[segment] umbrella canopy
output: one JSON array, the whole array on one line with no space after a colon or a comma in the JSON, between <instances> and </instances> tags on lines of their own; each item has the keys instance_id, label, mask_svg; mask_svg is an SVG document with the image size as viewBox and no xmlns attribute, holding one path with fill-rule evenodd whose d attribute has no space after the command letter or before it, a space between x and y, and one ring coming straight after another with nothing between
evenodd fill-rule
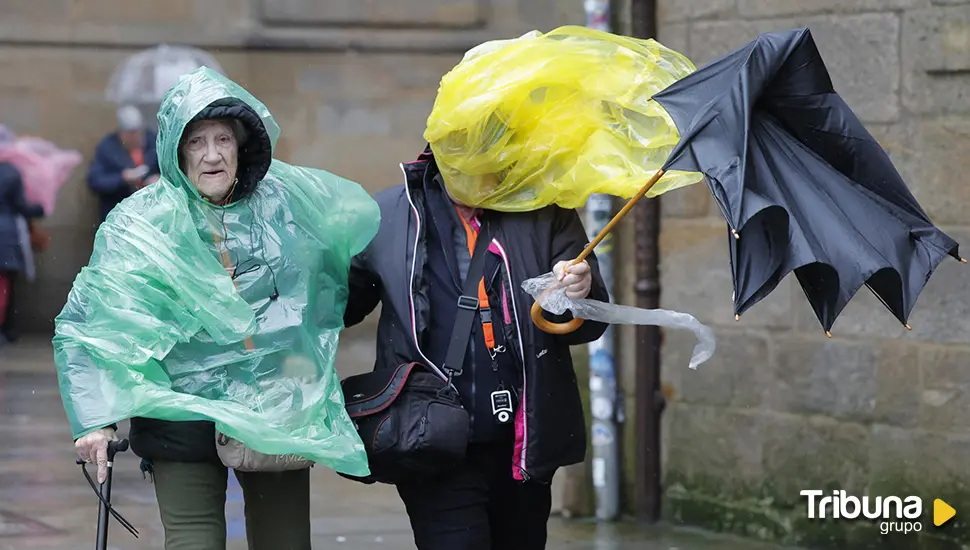
<instances>
[{"instance_id":1,"label":"umbrella canopy","mask_svg":"<svg viewBox=\"0 0 970 550\"><path fill-rule=\"evenodd\" d=\"M191 72L200 67L204 66L224 75L223 69L209 53L194 47L163 44L137 53L129 57L116 68L109 81L106 91L106 96L109 101L120 104L156 105L160 103L165 92L178 82L180 76Z\"/></svg>"},{"instance_id":2,"label":"umbrella canopy","mask_svg":"<svg viewBox=\"0 0 970 550\"><path fill-rule=\"evenodd\" d=\"M681 135L663 169L703 172L733 235L729 239L735 291L734 308L738 316L769 294L789 272L794 272L826 333L859 287L866 285L904 325L931 273L947 254L959 259L957 243L934 226L906 186L887 154L833 88L832 82L808 28L761 35L751 43L712 62L652 96L673 119Z\"/></svg>"},{"instance_id":3,"label":"umbrella canopy","mask_svg":"<svg viewBox=\"0 0 970 550\"><path fill-rule=\"evenodd\" d=\"M17 136L4 126L0 124L0 162L8 162L15 166L21 175L27 200L32 203L41 205L47 217L53 216L55 209L58 190L69 181L72 172L84 159L79 151L62 149L50 141L37 137Z\"/></svg>"}]
</instances>

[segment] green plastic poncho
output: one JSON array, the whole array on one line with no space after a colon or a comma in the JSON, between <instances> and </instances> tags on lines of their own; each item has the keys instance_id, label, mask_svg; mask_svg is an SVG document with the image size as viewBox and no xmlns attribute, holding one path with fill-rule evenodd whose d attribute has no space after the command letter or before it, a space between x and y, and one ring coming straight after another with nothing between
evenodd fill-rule
<instances>
[{"instance_id":1,"label":"green plastic poncho","mask_svg":"<svg viewBox=\"0 0 970 550\"><path fill-rule=\"evenodd\" d=\"M193 117L215 101L235 98L256 112L274 148L280 131L266 107L240 86L204 67L185 76L165 95L159 111L158 154L162 178L116 206L98 231L89 265L81 271L55 324L54 348L61 393L74 438L129 417L144 417L175 421L212 420L220 431L261 452L271 454L298 454L344 474L369 475L364 447L346 411L334 362L348 294L349 261L371 241L379 226L380 214L376 202L357 184L321 170L292 166L274 159L266 174L249 193L224 208L205 201L179 168L177 151L182 133Z\"/></svg>"}]
</instances>

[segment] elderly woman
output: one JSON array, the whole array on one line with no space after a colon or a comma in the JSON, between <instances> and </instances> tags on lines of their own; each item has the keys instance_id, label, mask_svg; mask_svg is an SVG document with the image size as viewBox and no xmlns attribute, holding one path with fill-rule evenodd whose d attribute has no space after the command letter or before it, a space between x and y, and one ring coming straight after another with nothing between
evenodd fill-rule
<instances>
[{"instance_id":1,"label":"elderly woman","mask_svg":"<svg viewBox=\"0 0 970 550\"><path fill-rule=\"evenodd\" d=\"M130 445L153 477L168 550L223 550L226 545L225 505L229 462L222 446L238 439L254 454L297 456L296 466L235 470L244 494L249 549L310 549L309 461L352 474L368 473L361 441L344 409L333 361L342 319L350 260L375 234L380 217L375 203L360 186L322 171L290 166L272 159L272 149L279 131L265 107L241 88L205 68L183 78L166 96L159 111L160 183L141 190L115 208L100 228L91 262L78 278L56 326L55 349L63 398L81 459L99 464L99 481L104 482L107 442L116 439L117 421L130 418Z\"/></svg>"}]
</instances>

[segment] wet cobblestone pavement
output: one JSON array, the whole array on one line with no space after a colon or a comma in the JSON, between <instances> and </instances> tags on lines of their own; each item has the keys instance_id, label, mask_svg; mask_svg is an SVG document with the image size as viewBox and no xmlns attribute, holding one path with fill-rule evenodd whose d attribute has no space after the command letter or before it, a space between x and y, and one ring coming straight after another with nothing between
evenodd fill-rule
<instances>
[{"instance_id":1,"label":"wet cobblestone pavement","mask_svg":"<svg viewBox=\"0 0 970 550\"><path fill-rule=\"evenodd\" d=\"M0 550L76 550L93 548L96 530L97 500L74 461L71 437L60 400L50 347L43 341L31 340L0 350ZM327 469L317 467L312 474L312 506L314 549L369 550L387 549L408 550L414 547L406 515L394 489L386 486L363 486L343 479ZM549 523L551 550L778 550L774 547L666 527L647 528L625 523L609 524L554 518ZM108 547L120 550L162 549L163 537L152 485L143 478L138 466L139 460L129 452L118 456L114 471L113 505L141 532L137 540L112 520ZM232 477L227 498L228 550L246 549L241 490Z\"/></svg>"}]
</instances>

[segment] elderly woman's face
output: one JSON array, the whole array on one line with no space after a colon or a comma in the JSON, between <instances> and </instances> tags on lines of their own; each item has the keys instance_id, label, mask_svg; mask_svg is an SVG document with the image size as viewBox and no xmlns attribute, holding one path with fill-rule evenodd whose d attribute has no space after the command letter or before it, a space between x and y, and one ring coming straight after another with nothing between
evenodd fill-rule
<instances>
[{"instance_id":1,"label":"elderly woman's face","mask_svg":"<svg viewBox=\"0 0 970 550\"><path fill-rule=\"evenodd\" d=\"M185 174L189 180L204 197L217 204L221 204L227 197L236 178L238 155L238 144L231 127L227 122L216 120L202 120L192 124L186 130L181 152Z\"/></svg>"}]
</instances>

